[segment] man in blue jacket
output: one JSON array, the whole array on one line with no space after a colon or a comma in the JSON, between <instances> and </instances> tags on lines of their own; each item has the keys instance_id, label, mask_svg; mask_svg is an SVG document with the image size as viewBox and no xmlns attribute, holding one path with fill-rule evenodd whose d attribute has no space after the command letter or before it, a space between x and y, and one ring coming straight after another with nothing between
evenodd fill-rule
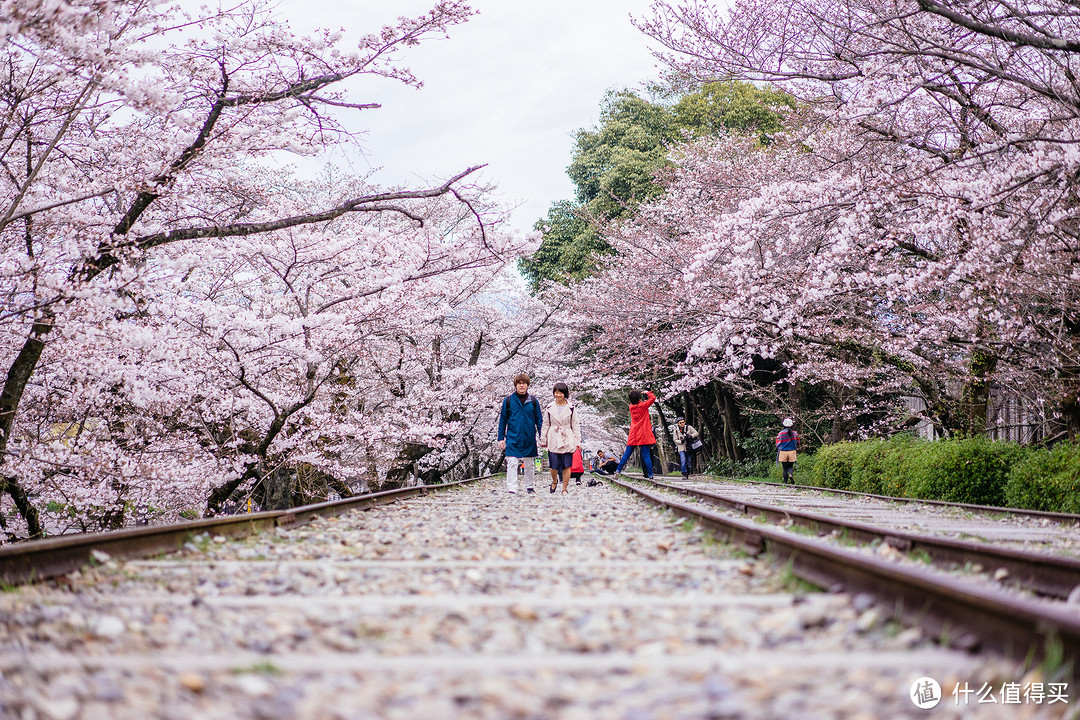
<instances>
[{"instance_id":1,"label":"man in blue jacket","mask_svg":"<svg viewBox=\"0 0 1080 720\"><path fill-rule=\"evenodd\" d=\"M505 450L507 463L506 487L509 493L516 493L518 484L517 476L519 463L524 465L525 486L527 493L534 494L534 475L535 469L534 458L538 457L537 438L542 427L542 413L539 402L528 393L530 378L526 373L519 373L514 379L515 392L505 397L502 403L498 427L498 440L501 449Z\"/></svg>"}]
</instances>

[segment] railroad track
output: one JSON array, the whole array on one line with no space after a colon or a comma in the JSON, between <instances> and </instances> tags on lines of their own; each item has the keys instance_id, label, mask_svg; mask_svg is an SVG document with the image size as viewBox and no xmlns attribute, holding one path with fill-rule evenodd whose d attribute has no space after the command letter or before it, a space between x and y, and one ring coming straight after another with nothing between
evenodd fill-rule
<instances>
[{"instance_id":1,"label":"railroad track","mask_svg":"<svg viewBox=\"0 0 1080 720\"><path fill-rule=\"evenodd\" d=\"M937 677L945 688L934 718L1015 718L1015 704L980 705L972 698L950 696L949 686L1040 686L1047 695L1022 707L1024 718L1062 718L1071 708L1062 678L995 656L942 647L921 625L892 623L867 593L820 593L795 579L786 568L744 555L740 544L715 543L706 518L690 523L608 483L600 487L572 486L570 494L507 495L494 477L432 493L381 498L379 502L287 522L234 539L207 529L189 535L174 553L123 560L116 554L100 563L0 594L0 717L78 720L144 718L598 718L829 719L927 717L907 695L921 677Z\"/></svg>"},{"instance_id":2,"label":"railroad track","mask_svg":"<svg viewBox=\"0 0 1080 720\"><path fill-rule=\"evenodd\" d=\"M1050 522L1060 523L1077 527L1080 523L1080 515L1018 508L1012 508L926 499L891 496L818 486L797 484L789 485L766 480L742 479L737 484L755 488L754 492L760 494L761 489L779 491L812 492L824 496L842 496L852 498L882 501L894 506L903 505L938 508L944 510L954 510L966 513L980 513L993 516L1007 515L1013 517L1021 517ZM701 484L691 480L690 485Z\"/></svg>"},{"instance_id":3,"label":"railroad track","mask_svg":"<svg viewBox=\"0 0 1080 720\"><path fill-rule=\"evenodd\" d=\"M618 480L619 485L677 513L703 523L755 555L766 552L789 564L796 575L821 587L871 593L893 607L893 613L950 638L953 645L974 649L986 647L1016 658L1061 654L1072 662L1080 661L1080 608L1071 604L1040 602L990 587L851 551L820 540L798 536L782 528L770 528L746 516L808 528L815 534L839 534L854 541L873 542L905 552L915 552L936 562L989 568L1000 580L1039 594L1066 599L1080 584L1080 563L1076 560L900 532L894 528L877 526L726 496L721 493L654 481L646 484L667 491L667 495L645 490L636 483ZM734 517L705 510L699 505L672 501L670 494L686 495L701 503L721 506L743 517Z\"/></svg>"},{"instance_id":4,"label":"railroad track","mask_svg":"<svg viewBox=\"0 0 1080 720\"><path fill-rule=\"evenodd\" d=\"M935 563L963 568L982 568L993 576L996 582L1018 588L1042 596L1064 600L1080 596L1080 558L1020 549L1025 546L1050 546L1057 542L1060 551L1075 553L1080 551L1079 515L1054 514L1052 527L1032 527L1002 522L1002 515L1031 517L1027 510L1010 513L1008 509L954 504L934 504L969 513L993 513L995 517L959 517L952 513L933 517L917 512L898 513L884 497L873 508L832 500L829 492L819 492L816 500L781 486L773 495L765 496L757 486L743 487L736 483L690 485L655 482L655 486L750 517L801 529L812 534L839 536L852 543L876 544ZM914 523L918 532L909 529Z\"/></svg>"},{"instance_id":5,"label":"railroad track","mask_svg":"<svg viewBox=\"0 0 1080 720\"><path fill-rule=\"evenodd\" d=\"M108 532L65 535L41 540L0 547L0 583L10 586L50 579L64 575L106 556L121 559L139 558L179 550L193 535L206 534L227 538L239 538L280 527L292 527L304 524L317 517L329 517L355 510L362 510L384 503L455 487L485 478L472 478L463 481L441 484L400 488L299 507L288 510L239 514L185 522Z\"/></svg>"}]
</instances>

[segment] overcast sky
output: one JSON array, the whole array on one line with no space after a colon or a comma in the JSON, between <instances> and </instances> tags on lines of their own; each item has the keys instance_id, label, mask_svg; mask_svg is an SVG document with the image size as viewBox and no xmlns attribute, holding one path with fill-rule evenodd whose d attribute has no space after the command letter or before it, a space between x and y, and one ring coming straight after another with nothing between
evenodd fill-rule
<instances>
[{"instance_id":1,"label":"overcast sky","mask_svg":"<svg viewBox=\"0 0 1080 720\"><path fill-rule=\"evenodd\" d=\"M449 39L432 39L406 51L405 63L425 84L418 90L384 80L367 80L356 87L356 101L382 103L382 109L362 111L358 119L369 132L351 162L358 173L381 167L374 179L382 183L403 182L417 184L448 177L472 165L488 163L482 179L498 185L503 201L522 204L514 212L512 225L527 231L555 200L571 198L574 190L565 172L571 158L574 130L595 125L603 93L610 88L634 87L659 75L645 39L630 23L629 16L645 15L651 0L476 0L469 4L480 13L467 23L451 29ZM278 13L301 33L317 27L343 28L349 36L370 33L399 16L418 16L431 8L435 0L282 0Z\"/></svg>"}]
</instances>

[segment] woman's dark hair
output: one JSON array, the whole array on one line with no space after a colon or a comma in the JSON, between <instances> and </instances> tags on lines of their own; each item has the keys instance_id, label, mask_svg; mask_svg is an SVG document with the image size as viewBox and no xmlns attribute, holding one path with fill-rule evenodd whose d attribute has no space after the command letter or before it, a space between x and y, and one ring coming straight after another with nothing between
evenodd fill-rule
<instances>
[{"instance_id":1,"label":"woman's dark hair","mask_svg":"<svg viewBox=\"0 0 1080 720\"><path fill-rule=\"evenodd\" d=\"M629 391L629 400L630 404L637 404L641 399L641 392L637 389Z\"/></svg>"},{"instance_id":2,"label":"woman's dark hair","mask_svg":"<svg viewBox=\"0 0 1080 720\"><path fill-rule=\"evenodd\" d=\"M556 382L553 388L553 393L556 391L560 392L568 399L570 395L568 385L562 382Z\"/></svg>"}]
</instances>

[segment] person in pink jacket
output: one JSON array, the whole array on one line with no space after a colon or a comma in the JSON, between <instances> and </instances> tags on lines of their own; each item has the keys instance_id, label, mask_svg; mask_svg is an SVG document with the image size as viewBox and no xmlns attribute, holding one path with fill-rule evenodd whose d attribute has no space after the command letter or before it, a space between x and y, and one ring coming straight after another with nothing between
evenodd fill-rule
<instances>
[{"instance_id":1,"label":"person in pink jacket","mask_svg":"<svg viewBox=\"0 0 1080 720\"><path fill-rule=\"evenodd\" d=\"M656 399L654 393L650 391L645 392L646 399L642 400L642 393L638 390L632 390L629 394L629 410L631 418L631 424L626 448L615 470L615 476L618 477L636 447L640 447L646 478L651 480L653 476L650 449L656 442L652 427L649 409Z\"/></svg>"}]
</instances>

